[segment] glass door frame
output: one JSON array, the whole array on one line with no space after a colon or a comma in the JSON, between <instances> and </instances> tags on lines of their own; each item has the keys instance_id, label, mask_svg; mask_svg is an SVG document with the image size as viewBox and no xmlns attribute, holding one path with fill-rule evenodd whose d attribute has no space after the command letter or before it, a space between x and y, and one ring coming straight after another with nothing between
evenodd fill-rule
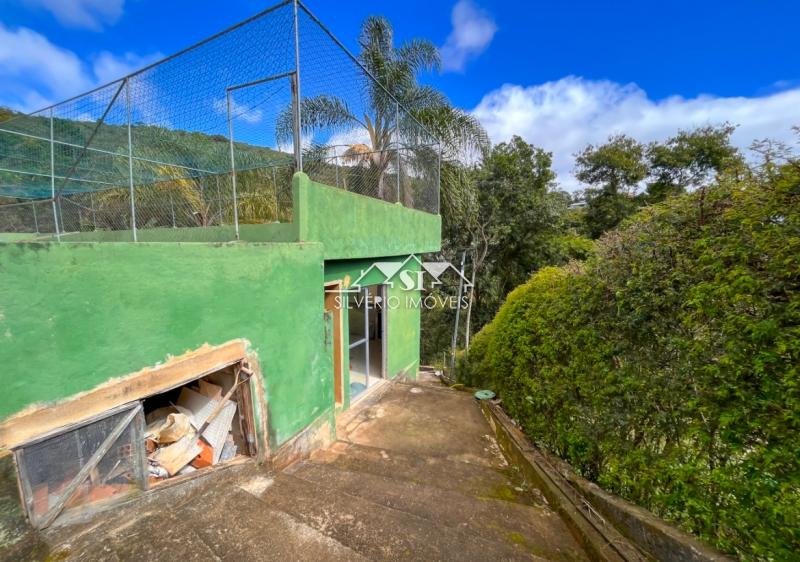
<instances>
[{"instance_id":1,"label":"glass door frame","mask_svg":"<svg viewBox=\"0 0 800 562\"><path fill-rule=\"evenodd\" d=\"M377 314L376 310L370 311L371 306L369 301L370 289L374 287L376 291L375 297L380 297L381 314L380 319L380 351L381 355L379 378L385 378L387 349L386 332L387 321L386 312L386 284L375 284L362 287L356 293L351 290L347 298L351 298L355 294L364 299L364 336L355 341L348 340L348 353L360 346L364 346L364 356L365 388L356 396L360 395L370 387L371 366L370 345L370 322L371 314ZM373 307L375 302L373 297ZM347 333L351 333L350 328Z\"/></svg>"},{"instance_id":2,"label":"glass door frame","mask_svg":"<svg viewBox=\"0 0 800 562\"><path fill-rule=\"evenodd\" d=\"M369 306L368 301L369 287L363 287L358 293L364 300L364 333L363 337L354 342L350 341L348 343L348 350L349 352L362 345L365 347L364 352L365 390L369 387L369 372L370 368L369 345ZM353 294L351 293L348 298Z\"/></svg>"}]
</instances>

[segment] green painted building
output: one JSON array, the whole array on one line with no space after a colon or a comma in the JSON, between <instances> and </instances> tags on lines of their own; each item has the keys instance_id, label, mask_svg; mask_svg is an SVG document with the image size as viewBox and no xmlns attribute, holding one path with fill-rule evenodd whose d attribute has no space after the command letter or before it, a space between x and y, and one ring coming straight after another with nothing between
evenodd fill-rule
<instances>
[{"instance_id":1,"label":"green painted building","mask_svg":"<svg viewBox=\"0 0 800 562\"><path fill-rule=\"evenodd\" d=\"M422 274L419 255L440 250L439 187L441 144L357 55L351 54L299 0L283 0L251 17L163 59L85 93L29 114L0 110L0 470L0 541L13 534L5 520L28 521L41 529L69 513L132 493L137 494L226 463L258 461L280 467L334 440L338 418L398 377L415 378L419 366L420 310L418 285L394 281Z\"/></svg>"},{"instance_id":2,"label":"green painted building","mask_svg":"<svg viewBox=\"0 0 800 562\"><path fill-rule=\"evenodd\" d=\"M47 444L72 431L76 434L137 404L143 418L149 402L166 395L172 403L177 389L195 385L200 378L226 371L248 380L237 396L250 455L268 462L283 463L335 438L335 418L382 380L415 376L419 365L420 312L407 291L385 279L376 268L360 279L375 261L420 266L407 257L440 250L440 216L312 182L300 172L292 179L293 222L240 226L239 241L230 242L230 227L141 230L138 243L113 240L120 232L102 231L61 234L62 241L33 239L0 241L0 377L3 390L0 406L0 445L4 451L16 451L29 513L34 512L36 469L31 458L47 458ZM133 443L147 424L142 418L139 428L126 429Z\"/></svg>"}]
</instances>

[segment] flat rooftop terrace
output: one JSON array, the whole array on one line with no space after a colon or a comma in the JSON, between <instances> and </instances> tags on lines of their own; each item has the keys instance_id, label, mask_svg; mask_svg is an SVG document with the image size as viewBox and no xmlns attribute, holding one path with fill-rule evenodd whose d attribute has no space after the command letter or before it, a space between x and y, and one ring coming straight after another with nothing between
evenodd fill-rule
<instances>
[{"instance_id":1,"label":"flat rooftop terrace","mask_svg":"<svg viewBox=\"0 0 800 562\"><path fill-rule=\"evenodd\" d=\"M357 222L398 232L402 223L413 229L432 222L393 210L397 207L423 214L438 215L441 144L404 105L403 90L376 78L382 69L371 67L368 58L353 56L301 2L286 0L164 59L93 90L29 114L0 110L0 242L30 237L60 241L149 242L303 241L329 237ZM349 197L322 197L324 190L296 189L298 172L312 183L337 189ZM370 206L357 202L362 196L388 205ZM402 244L397 244L397 253L409 253ZM314 206L324 198L324 213Z\"/></svg>"}]
</instances>

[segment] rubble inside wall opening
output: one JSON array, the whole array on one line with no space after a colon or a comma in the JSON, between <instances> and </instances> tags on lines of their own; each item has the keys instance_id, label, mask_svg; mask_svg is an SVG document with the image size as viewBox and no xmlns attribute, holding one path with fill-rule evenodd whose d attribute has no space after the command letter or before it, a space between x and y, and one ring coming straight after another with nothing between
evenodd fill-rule
<instances>
[{"instance_id":1,"label":"rubble inside wall opening","mask_svg":"<svg viewBox=\"0 0 800 562\"><path fill-rule=\"evenodd\" d=\"M143 400L146 425L143 436L147 462L148 484L152 486L174 477L192 473L200 469L229 461L237 457L255 455L255 443L247 375L241 372L238 366L232 366L165 393Z\"/></svg>"},{"instance_id":2,"label":"rubble inside wall opening","mask_svg":"<svg viewBox=\"0 0 800 562\"><path fill-rule=\"evenodd\" d=\"M15 451L26 511L32 524L40 528L47 527L64 513L86 508L151 488L173 478L184 477L205 468L256 455L255 428L249 382L252 372L240 362L167 391L119 406L76 426L71 426L56 434L32 441Z\"/></svg>"}]
</instances>

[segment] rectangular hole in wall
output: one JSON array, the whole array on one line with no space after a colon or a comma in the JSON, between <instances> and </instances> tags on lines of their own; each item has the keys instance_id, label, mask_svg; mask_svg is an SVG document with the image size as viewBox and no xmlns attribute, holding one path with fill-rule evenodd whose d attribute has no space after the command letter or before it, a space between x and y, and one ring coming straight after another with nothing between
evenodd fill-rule
<instances>
[{"instance_id":1,"label":"rectangular hole in wall","mask_svg":"<svg viewBox=\"0 0 800 562\"><path fill-rule=\"evenodd\" d=\"M15 451L25 506L31 523L38 528L47 527L58 517L89 506L96 507L176 478L190 475L208 468L246 457L256 456L255 426L249 380L240 362L177 387L121 406L57 433L28 442ZM203 424L213 416L205 428Z\"/></svg>"},{"instance_id":2,"label":"rectangular hole in wall","mask_svg":"<svg viewBox=\"0 0 800 562\"><path fill-rule=\"evenodd\" d=\"M175 477L193 473L200 469L230 461L245 456L255 456L255 436L249 388L249 384L242 381L246 375L240 374L240 383L227 400L225 399L236 382L236 372L239 366L234 365L172 390L149 397L143 401L146 424L143 443L147 456L148 483L152 486ZM201 439L196 439L196 433L212 414L216 414L204 431Z\"/></svg>"}]
</instances>

